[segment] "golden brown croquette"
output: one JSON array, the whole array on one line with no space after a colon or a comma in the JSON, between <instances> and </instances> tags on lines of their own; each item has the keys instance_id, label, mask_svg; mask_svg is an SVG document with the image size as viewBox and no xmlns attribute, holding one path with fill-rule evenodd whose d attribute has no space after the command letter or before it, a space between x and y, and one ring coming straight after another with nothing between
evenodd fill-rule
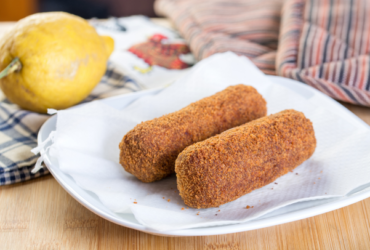
<instances>
[{"instance_id":1,"label":"golden brown croquette","mask_svg":"<svg viewBox=\"0 0 370 250\"><path fill-rule=\"evenodd\" d=\"M195 208L205 208L216 207L236 199L252 191L268 184L297 167L312 155L316 146L316 141L311 121L305 117L303 113L293 110L287 110L264 117L224 132L201 142L191 145L181 152L176 161L177 184L182 198L187 206Z\"/></svg>"},{"instance_id":2,"label":"golden brown croquette","mask_svg":"<svg viewBox=\"0 0 370 250\"><path fill-rule=\"evenodd\" d=\"M185 148L190 145L203 140L220 133L226 130L253 120L257 119L266 115L266 102L262 96L253 87L240 84L228 88L209 97L199 100L180 110L149 121L143 122L138 125L124 136L119 146L120 150L120 162L126 171L134 175L140 180L144 182L152 182L163 178L174 173L175 161L179 153Z\"/></svg>"}]
</instances>

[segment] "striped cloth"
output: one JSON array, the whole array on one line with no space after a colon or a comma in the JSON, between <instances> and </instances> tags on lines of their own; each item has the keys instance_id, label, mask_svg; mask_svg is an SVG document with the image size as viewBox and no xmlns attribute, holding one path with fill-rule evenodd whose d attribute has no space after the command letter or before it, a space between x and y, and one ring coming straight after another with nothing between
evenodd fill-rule
<instances>
[{"instance_id":1,"label":"striped cloth","mask_svg":"<svg viewBox=\"0 0 370 250\"><path fill-rule=\"evenodd\" d=\"M37 133L42 124L48 119L48 115L39 114L20 109L15 105L9 102L0 92L1 97L0 100L0 185L4 185L11 184L32 179L50 173L45 167L35 174L30 173L34 167L34 164L37 160L39 156L33 154L29 151L37 145ZM83 102L86 102L115 95L132 92L140 90L139 85L133 80L116 70L113 64L109 64L106 73L99 84L95 88L92 92Z\"/></svg>"},{"instance_id":2,"label":"striped cloth","mask_svg":"<svg viewBox=\"0 0 370 250\"><path fill-rule=\"evenodd\" d=\"M336 99L351 103L370 106L370 0L364 0L248 0L206 0L202 1L188 0L156 0L155 7L157 13L169 17L189 44L192 51L199 60L218 52L231 51L248 57L264 72L268 74L275 74L304 82L309 85Z\"/></svg>"},{"instance_id":3,"label":"striped cloth","mask_svg":"<svg viewBox=\"0 0 370 250\"><path fill-rule=\"evenodd\" d=\"M351 103L370 106L370 0L288 0L284 5L279 48L276 62L278 74L304 82L311 86L336 99Z\"/></svg>"},{"instance_id":4,"label":"striped cloth","mask_svg":"<svg viewBox=\"0 0 370 250\"><path fill-rule=\"evenodd\" d=\"M282 6L282 0L207 0L203 1L193 0L157 0L155 3L155 9L158 14L167 16L173 21L176 27L187 41L195 57L200 60L218 52L232 51L240 55L246 56L252 60L261 70L267 74L275 74L275 60L280 21L280 14Z\"/></svg>"}]
</instances>

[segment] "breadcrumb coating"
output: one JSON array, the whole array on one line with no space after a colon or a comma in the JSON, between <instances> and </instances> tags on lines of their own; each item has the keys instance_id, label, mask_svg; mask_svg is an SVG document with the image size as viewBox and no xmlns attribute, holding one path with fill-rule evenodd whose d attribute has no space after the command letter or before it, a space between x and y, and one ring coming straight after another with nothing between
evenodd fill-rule
<instances>
[{"instance_id":1,"label":"breadcrumb coating","mask_svg":"<svg viewBox=\"0 0 370 250\"><path fill-rule=\"evenodd\" d=\"M205 208L216 207L236 199L252 191L268 184L300 165L313 154L316 147L316 139L311 121L305 117L303 113L293 110L287 110L264 117L224 132L201 142L191 145L181 152L176 161L177 184L182 198L187 206L195 208Z\"/></svg>"},{"instance_id":2,"label":"breadcrumb coating","mask_svg":"<svg viewBox=\"0 0 370 250\"><path fill-rule=\"evenodd\" d=\"M193 103L186 107L180 110L149 121L143 122L127 133L123 138L119 146L120 150L120 162L126 171L134 175L140 180L144 182L152 182L163 178L174 173L175 161L179 153L188 146L220 133L226 130L245 123L259 118L265 116L267 111L266 102L256 89L250 86L239 84L240 85L231 86L222 91Z\"/></svg>"}]
</instances>

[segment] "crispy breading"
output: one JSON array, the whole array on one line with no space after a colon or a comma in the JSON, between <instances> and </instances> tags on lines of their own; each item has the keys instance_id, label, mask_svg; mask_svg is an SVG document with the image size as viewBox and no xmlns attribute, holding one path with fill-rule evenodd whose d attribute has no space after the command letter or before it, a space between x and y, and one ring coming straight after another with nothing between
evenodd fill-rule
<instances>
[{"instance_id":1,"label":"crispy breading","mask_svg":"<svg viewBox=\"0 0 370 250\"><path fill-rule=\"evenodd\" d=\"M193 103L186 107L176 112L139 124L124 136L119 146L120 150L120 162L126 171L134 175L143 182L152 182L163 178L174 173L175 161L179 153L185 148L190 145L203 140L220 133L226 130L258 118L265 116L267 111L265 99L252 87L240 84L239 85L231 86L222 91Z\"/></svg>"},{"instance_id":2,"label":"crispy breading","mask_svg":"<svg viewBox=\"0 0 370 250\"><path fill-rule=\"evenodd\" d=\"M316 139L311 121L305 117L303 113L293 110L286 110L275 114L264 117L224 132L201 142L191 145L181 152L176 161L176 167L177 183L180 194L186 205L195 208L206 208L215 207L237 199L243 195L268 184L300 165L313 154L316 147Z\"/></svg>"}]
</instances>

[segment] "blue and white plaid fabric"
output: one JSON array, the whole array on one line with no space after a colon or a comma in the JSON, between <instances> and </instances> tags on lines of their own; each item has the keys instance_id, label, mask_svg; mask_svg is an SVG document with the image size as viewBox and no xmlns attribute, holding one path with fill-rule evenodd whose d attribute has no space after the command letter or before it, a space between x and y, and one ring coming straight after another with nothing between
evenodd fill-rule
<instances>
[{"instance_id":1,"label":"blue and white plaid fabric","mask_svg":"<svg viewBox=\"0 0 370 250\"><path fill-rule=\"evenodd\" d=\"M48 174L47 168L44 168L34 174L30 173L39 156L30 152L31 149L37 146L37 133L43 123L48 119L49 115L44 115L19 109L17 106L7 101L3 94L0 91L0 185L6 185L28 180ZM87 102L120 94L133 92L141 90L140 86L133 80L124 75L111 63L109 63L105 74L101 81L87 98L82 102Z\"/></svg>"}]
</instances>

